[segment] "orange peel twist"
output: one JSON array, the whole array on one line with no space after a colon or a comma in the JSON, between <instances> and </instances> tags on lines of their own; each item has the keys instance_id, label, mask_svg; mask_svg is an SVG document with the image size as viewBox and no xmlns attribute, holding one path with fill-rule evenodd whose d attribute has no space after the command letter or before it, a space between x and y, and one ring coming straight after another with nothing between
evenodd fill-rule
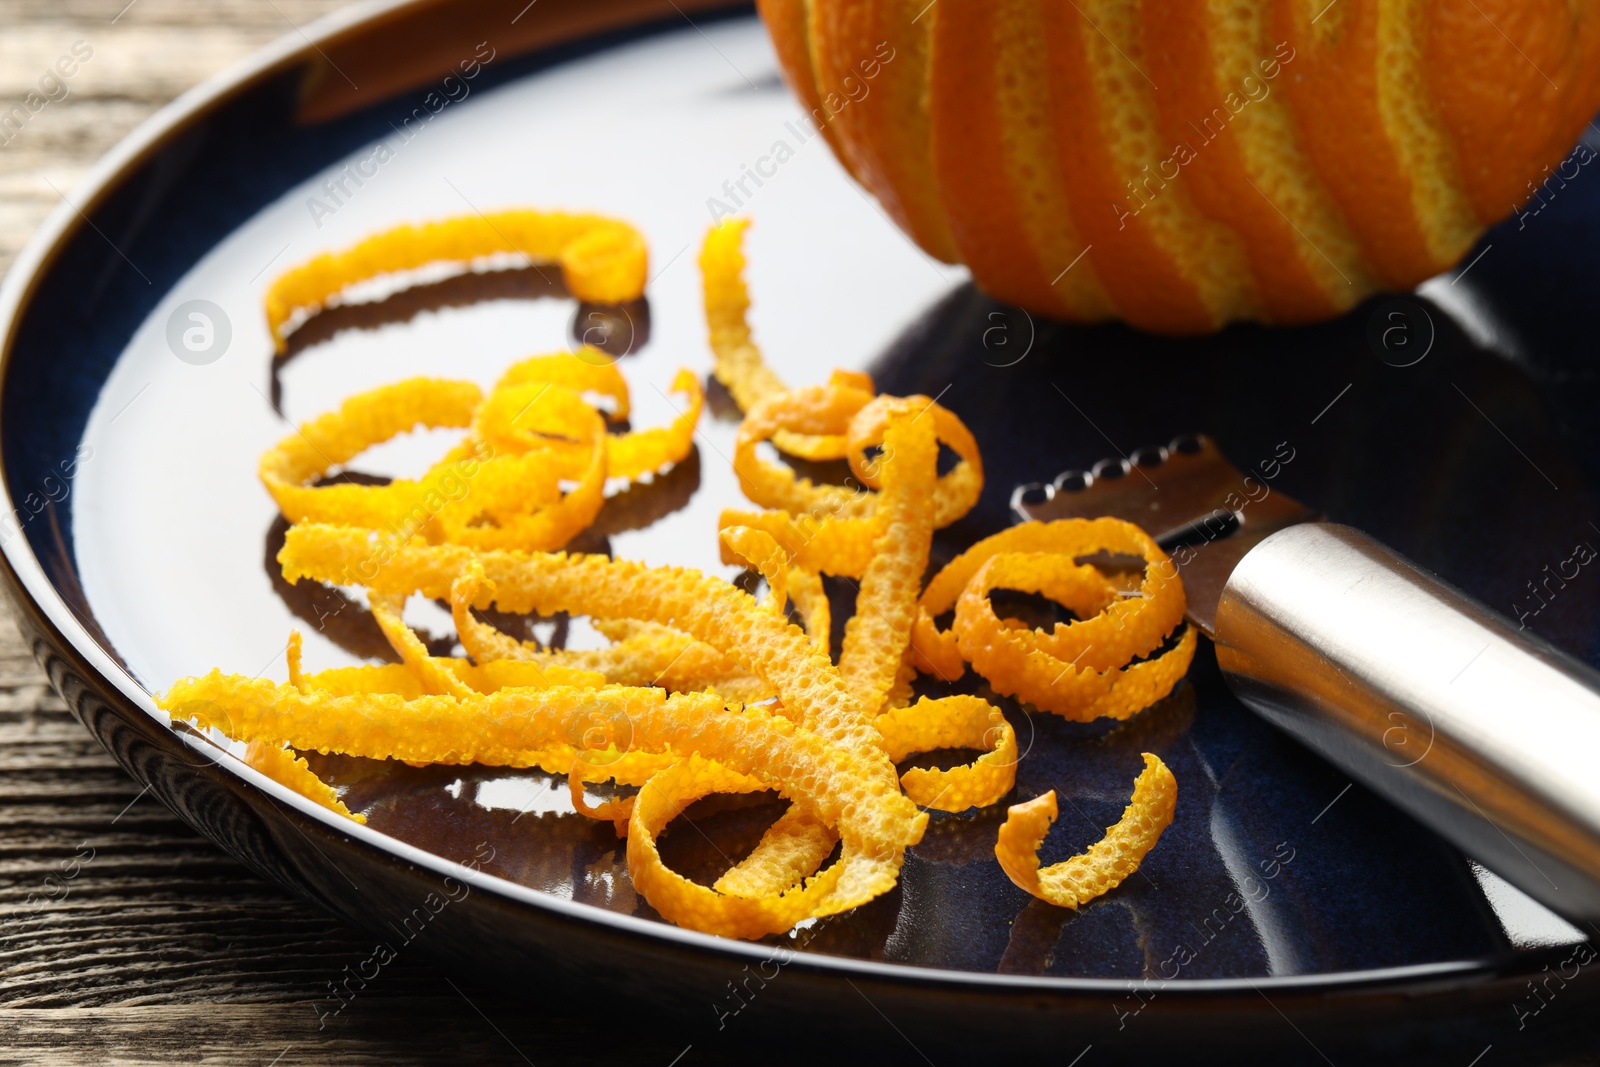
<instances>
[{"instance_id":1,"label":"orange peel twist","mask_svg":"<svg viewBox=\"0 0 1600 1067\"><path fill-rule=\"evenodd\" d=\"M1041 870L1038 851L1058 812L1054 790L1010 809L995 846L996 858L1012 882L1033 896L1062 907L1075 908L1106 893L1134 874L1174 817L1178 786L1170 770L1157 756L1144 753L1145 766L1135 783L1132 799L1117 823L1107 829L1106 836L1082 854Z\"/></svg>"},{"instance_id":2,"label":"orange peel twist","mask_svg":"<svg viewBox=\"0 0 1600 1067\"><path fill-rule=\"evenodd\" d=\"M570 292L580 300L605 304L625 304L642 297L648 272L648 251L642 235L626 223L596 215L519 210L452 218L415 225L405 225L374 235L342 251L325 253L284 273L273 282L265 297L266 320L278 354L284 352L293 317L299 312L314 312L331 303L350 287L386 274L417 269L439 262L467 263L499 254L519 254L536 263L558 263Z\"/></svg>"}]
</instances>

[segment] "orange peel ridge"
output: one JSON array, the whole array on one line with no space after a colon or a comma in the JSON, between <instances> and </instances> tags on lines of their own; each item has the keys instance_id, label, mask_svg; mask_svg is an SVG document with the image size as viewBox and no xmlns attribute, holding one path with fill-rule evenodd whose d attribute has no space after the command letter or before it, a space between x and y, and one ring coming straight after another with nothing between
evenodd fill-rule
<instances>
[{"instance_id":1,"label":"orange peel ridge","mask_svg":"<svg viewBox=\"0 0 1600 1067\"><path fill-rule=\"evenodd\" d=\"M1104 837L1084 853L1041 870L1038 851L1059 810L1053 790L1023 804L1012 806L1000 831L994 853L1011 882L1033 896L1062 907L1076 908L1106 893L1134 874L1174 817L1178 783L1164 763L1153 754L1144 753L1144 771L1137 777L1131 800L1118 822L1108 828Z\"/></svg>"}]
</instances>

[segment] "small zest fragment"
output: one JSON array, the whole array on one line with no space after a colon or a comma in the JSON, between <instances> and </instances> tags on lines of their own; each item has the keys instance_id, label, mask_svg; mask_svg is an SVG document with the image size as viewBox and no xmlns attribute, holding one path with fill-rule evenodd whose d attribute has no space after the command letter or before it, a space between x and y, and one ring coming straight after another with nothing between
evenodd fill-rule
<instances>
[{"instance_id":1,"label":"small zest fragment","mask_svg":"<svg viewBox=\"0 0 1600 1067\"><path fill-rule=\"evenodd\" d=\"M364 825L367 821L365 814L352 813L338 797L336 790L325 783L310 770L308 762L290 749L285 747L254 741L247 746L243 759L246 764L276 782L318 804Z\"/></svg>"},{"instance_id":2,"label":"small zest fragment","mask_svg":"<svg viewBox=\"0 0 1600 1067\"><path fill-rule=\"evenodd\" d=\"M789 556L774 538L760 530L744 527L726 527L718 532L722 545L738 559L761 574L769 589L766 606L781 617L785 615L788 595Z\"/></svg>"},{"instance_id":3,"label":"small zest fragment","mask_svg":"<svg viewBox=\"0 0 1600 1067\"><path fill-rule=\"evenodd\" d=\"M1074 909L1106 893L1134 874L1174 817L1177 794L1177 782L1165 764L1153 754L1144 753L1145 768L1136 780L1132 798L1119 821L1107 829L1105 837L1080 855L1041 870L1038 851L1058 813L1056 797L1053 790L1028 802L1011 807L995 846L996 859L1012 882L1028 893L1051 904Z\"/></svg>"},{"instance_id":4,"label":"small zest fragment","mask_svg":"<svg viewBox=\"0 0 1600 1067\"><path fill-rule=\"evenodd\" d=\"M625 824L631 816L636 797L630 796L594 804L589 801L584 789L585 782L609 780L614 775L606 770L598 770L589 760L588 753L580 752L575 755L567 772L570 797L577 812L586 817L602 821L611 821L618 825L620 838L626 835Z\"/></svg>"}]
</instances>

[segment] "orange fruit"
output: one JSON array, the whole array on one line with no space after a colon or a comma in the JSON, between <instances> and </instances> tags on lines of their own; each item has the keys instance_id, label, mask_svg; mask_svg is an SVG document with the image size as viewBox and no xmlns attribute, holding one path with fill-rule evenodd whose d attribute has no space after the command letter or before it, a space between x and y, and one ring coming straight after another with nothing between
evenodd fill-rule
<instances>
[{"instance_id":1,"label":"orange fruit","mask_svg":"<svg viewBox=\"0 0 1600 1067\"><path fill-rule=\"evenodd\" d=\"M1295 324L1336 316L1378 289L1407 289L1457 263L1488 226L1516 210L1547 183L1554 191L1594 155L1584 148L1564 159L1600 103L1600 6L1570 0L915 0L757 0L790 83L842 163L921 247L940 260L965 263L986 292L1037 312L1078 322L1117 318L1158 333L1202 333L1234 320Z\"/></svg>"}]
</instances>

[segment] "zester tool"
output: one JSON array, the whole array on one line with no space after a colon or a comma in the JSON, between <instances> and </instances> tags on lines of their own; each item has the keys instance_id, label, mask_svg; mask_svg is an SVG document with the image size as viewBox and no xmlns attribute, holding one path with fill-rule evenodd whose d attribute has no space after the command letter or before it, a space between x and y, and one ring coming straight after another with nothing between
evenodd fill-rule
<instances>
[{"instance_id":1,"label":"zester tool","mask_svg":"<svg viewBox=\"0 0 1600 1067\"><path fill-rule=\"evenodd\" d=\"M1496 873L1561 915L1583 924L1600 922L1600 673L1477 602L1357 529L1329 522L1275 487L1275 478L1294 457L1288 444L1244 473L1229 463L1208 437L1189 435L1014 490L1011 508L1022 521L1114 516L1140 525L1174 556L1187 589L1189 620L1215 642L1218 665L1239 700L1439 833Z\"/></svg>"}]
</instances>

